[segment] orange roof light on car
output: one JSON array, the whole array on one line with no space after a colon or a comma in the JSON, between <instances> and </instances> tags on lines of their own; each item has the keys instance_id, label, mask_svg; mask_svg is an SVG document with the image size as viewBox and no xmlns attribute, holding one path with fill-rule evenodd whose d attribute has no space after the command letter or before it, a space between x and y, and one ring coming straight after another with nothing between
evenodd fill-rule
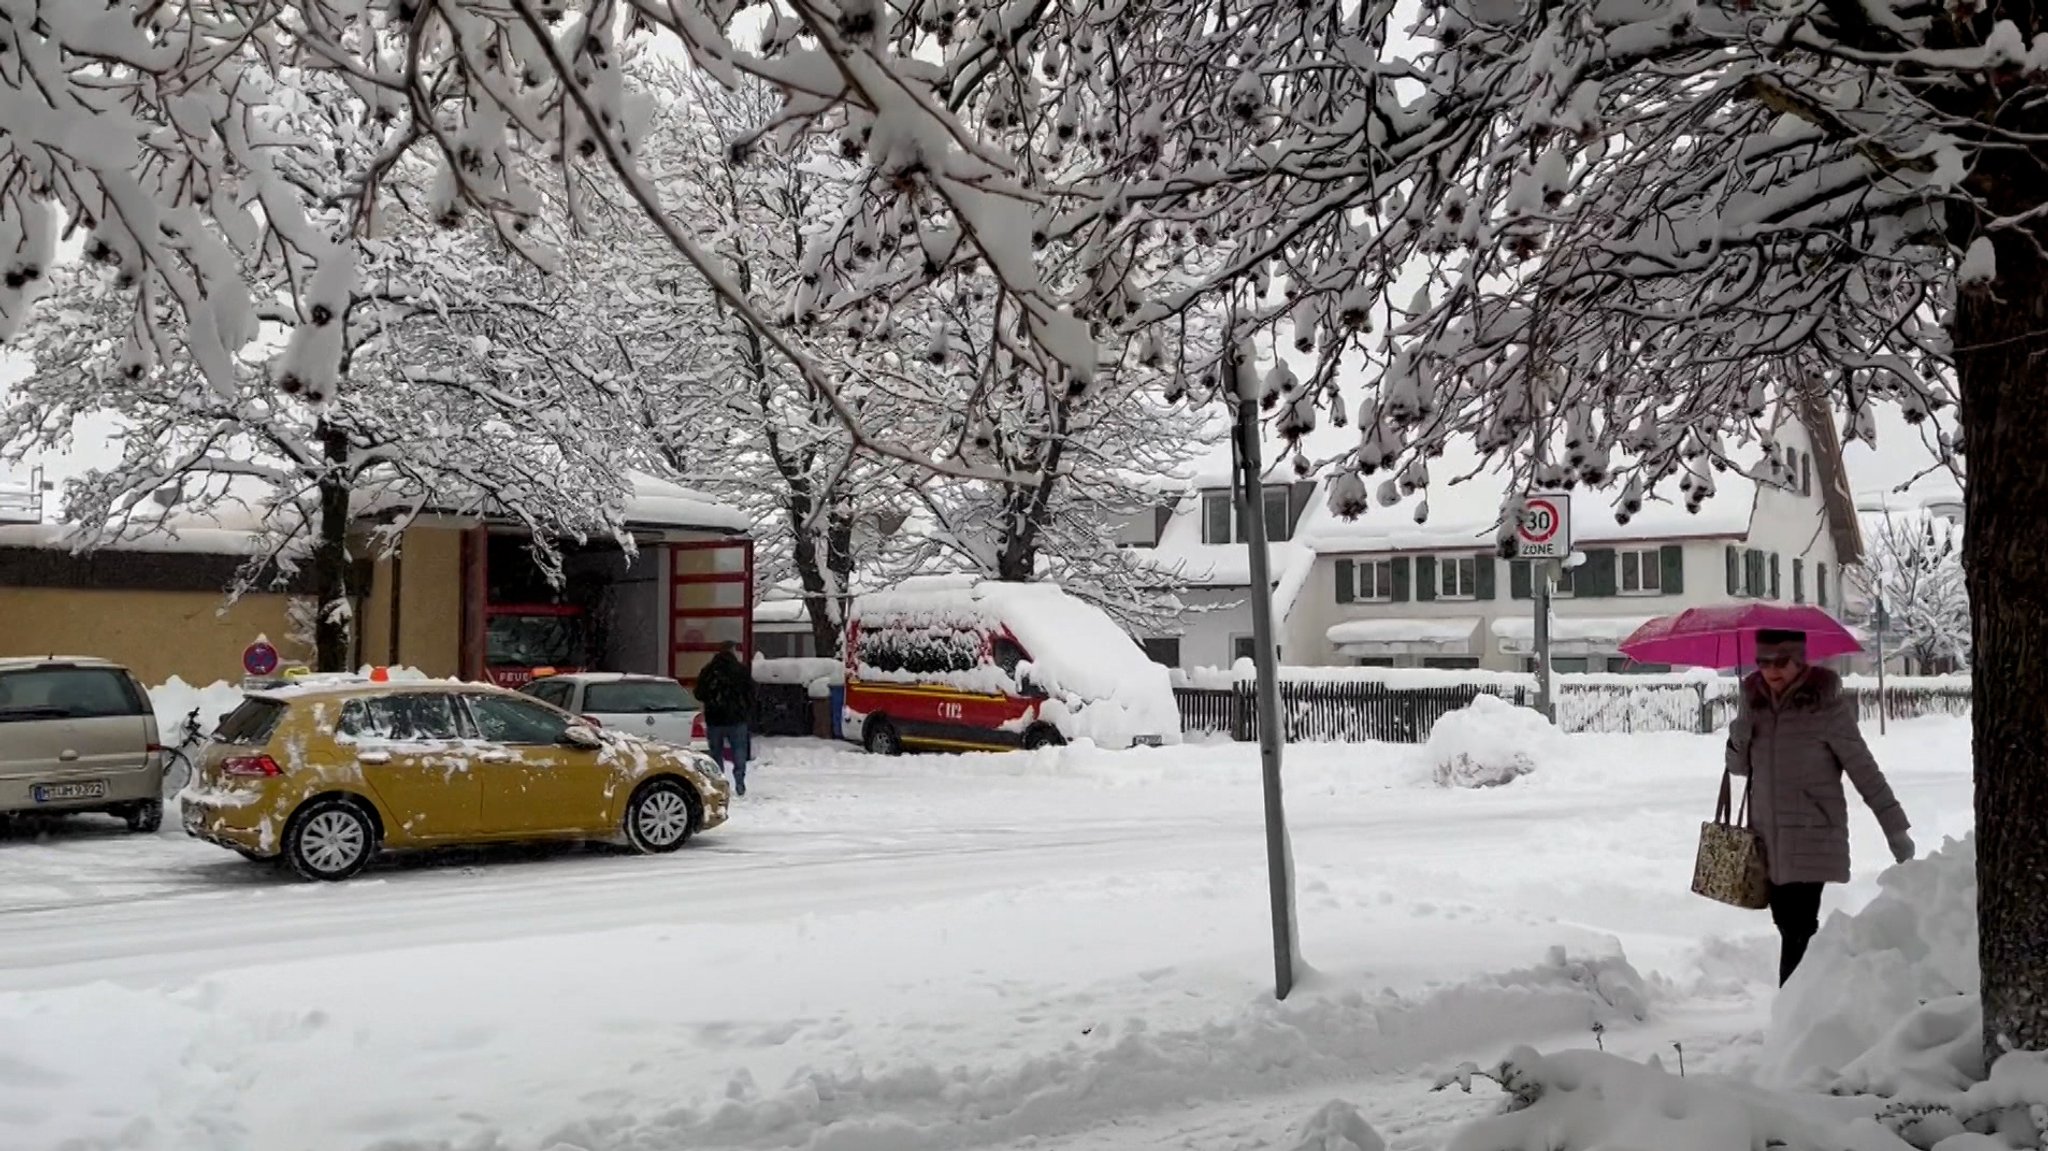
<instances>
[{"instance_id":1,"label":"orange roof light on car","mask_svg":"<svg viewBox=\"0 0 2048 1151\"><path fill-rule=\"evenodd\" d=\"M540 667L532 670L531 675L534 680L537 680L554 676L558 674L557 669L550 667Z\"/></svg>"}]
</instances>

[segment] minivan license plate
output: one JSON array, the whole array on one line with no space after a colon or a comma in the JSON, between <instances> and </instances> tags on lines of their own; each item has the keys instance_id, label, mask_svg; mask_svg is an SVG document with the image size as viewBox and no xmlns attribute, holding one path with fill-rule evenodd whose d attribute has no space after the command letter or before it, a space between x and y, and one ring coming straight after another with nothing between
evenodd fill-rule
<instances>
[{"instance_id":1,"label":"minivan license plate","mask_svg":"<svg viewBox=\"0 0 2048 1151\"><path fill-rule=\"evenodd\" d=\"M32 792L35 802L56 802L104 797L107 793L106 781L95 780L66 783L34 785Z\"/></svg>"}]
</instances>

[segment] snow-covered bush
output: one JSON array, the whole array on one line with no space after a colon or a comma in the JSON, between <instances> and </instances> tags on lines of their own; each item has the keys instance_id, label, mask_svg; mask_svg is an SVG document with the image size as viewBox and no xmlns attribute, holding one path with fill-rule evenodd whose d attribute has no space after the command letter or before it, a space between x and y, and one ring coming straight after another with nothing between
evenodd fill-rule
<instances>
[{"instance_id":1,"label":"snow-covered bush","mask_svg":"<svg viewBox=\"0 0 2048 1151\"><path fill-rule=\"evenodd\" d=\"M1539 755L1552 744L1558 734L1554 726L1538 712L1517 706L1492 695L1480 694L1467 707L1447 713L1434 724L1424 747L1424 761L1432 765L1433 777L1438 786L1472 788L1500 786L1535 770Z\"/></svg>"}]
</instances>

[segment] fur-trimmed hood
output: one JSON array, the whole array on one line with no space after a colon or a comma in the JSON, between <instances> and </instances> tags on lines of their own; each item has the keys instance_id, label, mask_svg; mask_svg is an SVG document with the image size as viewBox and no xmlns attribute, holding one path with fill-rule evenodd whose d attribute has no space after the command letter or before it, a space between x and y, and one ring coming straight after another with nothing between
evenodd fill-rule
<instances>
[{"instance_id":1,"label":"fur-trimmed hood","mask_svg":"<svg viewBox=\"0 0 2048 1151\"><path fill-rule=\"evenodd\" d=\"M1843 688L1840 674L1824 667L1810 666L1802 677L1793 685L1781 705L1781 710L1818 711L1831 706L1840 699ZM1771 694L1760 672L1753 672L1743 680L1743 688L1749 704L1754 708L1768 708L1772 706Z\"/></svg>"}]
</instances>

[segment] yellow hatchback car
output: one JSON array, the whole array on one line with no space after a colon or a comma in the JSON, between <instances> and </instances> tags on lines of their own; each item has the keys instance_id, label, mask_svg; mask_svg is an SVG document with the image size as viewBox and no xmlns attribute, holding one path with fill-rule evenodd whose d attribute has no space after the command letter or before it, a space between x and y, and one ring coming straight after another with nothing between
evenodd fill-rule
<instances>
[{"instance_id":1,"label":"yellow hatchback car","mask_svg":"<svg viewBox=\"0 0 2048 1151\"><path fill-rule=\"evenodd\" d=\"M351 677L250 694L221 724L197 764L193 784L181 797L186 832L256 860L283 857L302 877L339 881L360 872L379 851L535 840L617 841L645 853L667 853L728 818L728 784L704 755L604 731L529 697L486 685L448 682L377 683Z\"/></svg>"}]
</instances>

